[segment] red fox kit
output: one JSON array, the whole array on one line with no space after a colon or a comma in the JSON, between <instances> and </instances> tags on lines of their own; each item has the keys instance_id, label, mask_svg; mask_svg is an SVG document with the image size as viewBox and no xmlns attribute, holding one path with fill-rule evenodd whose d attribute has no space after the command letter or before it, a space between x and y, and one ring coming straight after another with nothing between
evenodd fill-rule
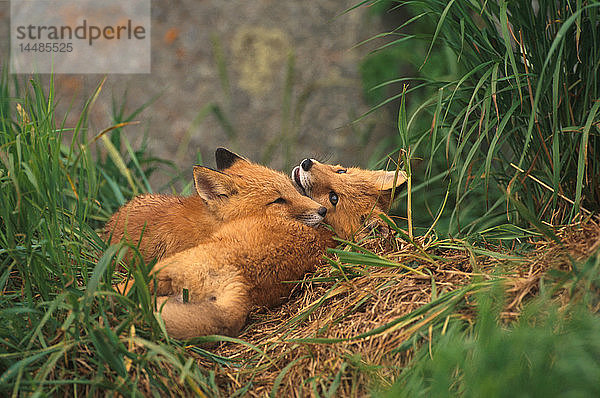
<instances>
[{"instance_id":1,"label":"red fox kit","mask_svg":"<svg viewBox=\"0 0 600 398\"><path fill-rule=\"evenodd\" d=\"M365 222L369 217L373 218L387 209L391 199L391 191L394 185L399 186L407 180L406 172L400 171L396 177L395 171L378 170L374 171L357 168L346 168L339 165L329 165L307 158L292 170L292 179L299 190L327 208L327 214L325 221L333 227L337 235L348 240Z\"/></svg>"},{"instance_id":2,"label":"red fox kit","mask_svg":"<svg viewBox=\"0 0 600 398\"><path fill-rule=\"evenodd\" d=\"M316 225L324 218L326 209L307 197L300 194L284 174L249 161L223 148L218 148L215 155L218 169L228 169L223 172L196 165L193 170L195 186L198 195L186 197L156 194L147 194L138 196L120 208L106 224L105 233L111 244L119 241L124 238L133 245L139 244L139 250L145 262L158 258L163 258L192 247L206 240L227 221L255 215L268 215L297 220L307 225Z\"/></svg>"},{"instance_id":3,"label":"red fox kit","mask_svg":"<svg viewBox=\"0 0 600 398\"><path fill-rule=\"evenodd\" d=\"M214 234L211 240L162 260L154 266L158 276L156 290L158 305L163 308L161 314L170 336L182 339L211 334L237 335L244 324L250 309L258 307L273 307L281 303L291 292L293 285L281 282L301 279L304 274L317 266L327 247L334 247L335 243L329 230L321 227L313 228L294 220L262 215L231 221ZM189 302L183 303L183 289L188 289Z\"/></svg>"},{"instance_id":4,"label":"red fox kit","mask_svg":"<svg viewBox=\"0 0 600 398\"><path fill-rule=\"evenodd\" d=\"M321 227L311 228L293 219L263 215L228 221L209 241L158 262L153 270L159 275L156 290L167 330L172 337L183 339L209 334L238 335L251 308L262 306L273 307L290 294L293 285L282 282L300 279L304 273L313 269L318 265L327 247L336 246L330 231ZM370 215L381 213L390 200L389 196L394 172L360 170L325 165L306 158L301 165L302 171L294 169L293 176L300 190L318 196L322 204L329 207L325 221L334 227L336 234L346 238L351 236ZM225 171L239 167L235 159L224 167ZM183 303L183 288L189 291L189 302ZM406 178L404 174L399 174L397 185L403 183Z\"/></svg>"}]
</instances>

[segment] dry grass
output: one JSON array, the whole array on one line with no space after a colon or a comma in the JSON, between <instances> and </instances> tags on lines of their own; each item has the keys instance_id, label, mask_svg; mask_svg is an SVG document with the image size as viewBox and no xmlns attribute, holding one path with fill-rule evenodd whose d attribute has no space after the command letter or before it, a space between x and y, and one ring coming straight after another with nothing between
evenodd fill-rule
<instances>
[{"instance_id":1,"label":"dry grass","mask_svg":"<svg viewBox=\"0 0 600 398\"><path fill-rule=\"evenodd\" d=\"M417 243L434 259L433 263L413 245L400 240L372 238L363 245L379 255L422 269L431 274L431 278L409 273L399 267L330 266L326 264L307 280L285 305L274 311L255 311L241 338L265 353L259 355L255 349L232 343L222 343L213 353L234 359L236 365L228 367L206 362L205 366L215 369L219 386L230 395L248 389L249 396L266 396L276 392L277 396L314 396L318 395L363 396L374 388L385 388L411 358L414 346L428 343L435 333L443 333L450 319L456 316L470 322L474 313L472 304L474 292L491 284L494 279L503 278L506 286L506 305L502 316L507 321L517 318L524 301L537 293L540 280L549 269L569 270L572 264L567 253L576 260L584 259L600 247L600 227L596 221L587 222L555 230L563 245L541 239L530 241L535 250L520 257L509 256L506 250L487 245L470 246L462 242L417 239ZM556 299L566 300L568 296L559 292Z\"/></svg>"}]
</instances>

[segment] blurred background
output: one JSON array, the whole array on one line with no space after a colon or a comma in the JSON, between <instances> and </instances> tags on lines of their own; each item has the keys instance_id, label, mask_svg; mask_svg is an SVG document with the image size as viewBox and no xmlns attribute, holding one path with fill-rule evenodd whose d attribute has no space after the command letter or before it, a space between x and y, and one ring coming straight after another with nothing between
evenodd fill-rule
<instances>
[{"instance_id":1,"label":"blurred background","mask_svg":"<svg viewBox=\"0 0 600 398\"><path fill-rule=\"evenodd\" d=\"M282 1L203 1L182 0L173 2L152 1L152 73L147 75L108 75L89 117L90 134L94 135L127 117L141 123L120 129L135 149L145 145L153 156L172 161L185 172L195 163L214 164L213 153L216 146L225 146L252 159L286 171L304 157L323 158L348 165L373 166L395 147L392 137L396 134L397 103L393 102L379 111L367 114L372 107L387 98L388 90L369 90L376 85L414 71L410 62L418 62L416 53L404 54L400 47L373 53L387 38L361 43L384 31L387 25L397 26L406 11L388 12L390 3L383 2L373 6L363 6L344 12L355 5L355 1L325 0L314 2ZM83 105L104 77L100 75L55 75L57 116L67 115L66 126L76 125ZM0 2L0 20L8 38L9 2ZM167 184L173 176L152 175L154 185ZM8 42L4 39L0 45L3 60L8 56Z\"/></svg>"}]
</instances>

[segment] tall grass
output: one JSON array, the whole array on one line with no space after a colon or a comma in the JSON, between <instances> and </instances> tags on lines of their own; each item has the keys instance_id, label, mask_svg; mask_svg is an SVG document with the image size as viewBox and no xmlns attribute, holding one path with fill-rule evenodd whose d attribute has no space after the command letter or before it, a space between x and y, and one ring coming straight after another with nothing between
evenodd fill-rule
<instances>
[{"instance_id":1,"label":"tall grass","mask_svg":"<svg viewBox=\"0 0 600 398\"><path fill-rule=\"evenodd\" d=\"M435 95L423 102L409 118L411 153L426 160L422 173L425 182L415 188L432 191L423 195L424 213L433 218L442 201L447 186L452 194L441 224L451 234L479 232L503 221L520 222L509 199L521 201L544 221L555 223L567 222L577 216L600 210L600 139L600 2L596 1L450 1L395 1L396 7L410 7L420 25L428 22L436 28L428 39L429 49L423 63L427 64L438 46L452 48L460 73L457 79L429 81L427 86L437 88ZM405 34L400 29L389 34L398 44L417 36ZM431 121L427 129L420 128L423 117ZM418 85L407 90L407 95L418 89ZM401 97L401 93L383 102ZM405 78L386 83L397 83Z\"/></svg>"},{"instance_id":2,"label":"tall grass","mask_svg":"<svg viewBox=\"0 0 600 398\"><path fill-rule=\"evenodd\" d=\"M503 287L498 285L491 291L480 292L478 299L477 320L470 325L460 321L453 321L446 333L441 333L434 343L420 350L412 364L406 368L394 386L386 395L390 397L449 396L479 397L484 396L502 397L525 396L598 396L600 392L600 365L597 359L600 355L600 318L591 312L598 304L598 292L589 286L597 286L600 275L600 258L598 251L568 275L562 275L568 283L547 284L538 297L525 307L518 322L510 325L501 322L504 300ZM560 288L569 289L561 293L573 299L567 304L560 306L552 297Z\"/></svg>"},{"instance_id":3,"label":"tall grass","mask_svg":"<svg viewBox=\"0 0 600 398\"><path fill-rule=\"evenodd\" d=\"M148 298L139 311L137 302L114 293L111 284L116 258L122 255L120 246L111 247L104 253L105 245L94 229L102 224L110 213L134 193L146 191L148 172L154 165L136 154L123 136L120 143L128 149L125 156L108 136L126 124L131 115L120 114L124 121L95 136L87 131L87 114L99 92L101 84L86 104L75 126L67 128L62 120L56 119L53 83L49 81L47 93L38 79L32 79L23 87L16 78L10 82L5 70L0 82L0 296L0 395L6 396L30 393L52 395L60 391L78 396L114 391L127 396L135 396L152 391L165 395L211 392L215 383L190 360L183 356L181 347L167 341L161 343L162 329L159 321L154 317L147 287L140 282L137 295ZM102 143L109 156L93 156L94 142ZM148 268L140 264L136 272L141 281L148 278Z\"/></svg>"}]
</instances>

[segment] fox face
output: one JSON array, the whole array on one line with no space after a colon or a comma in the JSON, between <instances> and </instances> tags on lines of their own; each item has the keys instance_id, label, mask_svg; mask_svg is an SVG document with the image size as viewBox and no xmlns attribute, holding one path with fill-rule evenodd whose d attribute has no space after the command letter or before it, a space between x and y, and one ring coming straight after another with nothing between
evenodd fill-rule
<instances>
[{"instance_id":1,"label":"fox face","mask_svg":"<svg viewBox=\"0 0 600 398\"><path fill-rule=\"evenodd\" d=\"M386 210L390 203L392 186L399 186L407 180L406 172L400 171L396 179L395 171L379 170L375 171L324 164L312 159L307 158L292 170L292 179L298 191L310 197L327 208L325 221L333 227L337 235L345 239L350 238L364 223L370 217L376 216Z\"/></svg>"},{"instance_id":2,"label":"fox face","mask_svg":"<svg viewBox=\"0 0 600 398\"><path fill-rule=\"evenodd\" d=\"M289 219L294 219L310 226L318 225L324 218L328 209L311 199L299 193L290 180L285 174L261 165L255 164L223 148L218 148L215 155L218 171L199 166L194 167L194 179L196 189L201 198L205 200L211 211L226 220L238 219L250 215L257 215L261 214Z\"/></svg>"}]
</instances>

